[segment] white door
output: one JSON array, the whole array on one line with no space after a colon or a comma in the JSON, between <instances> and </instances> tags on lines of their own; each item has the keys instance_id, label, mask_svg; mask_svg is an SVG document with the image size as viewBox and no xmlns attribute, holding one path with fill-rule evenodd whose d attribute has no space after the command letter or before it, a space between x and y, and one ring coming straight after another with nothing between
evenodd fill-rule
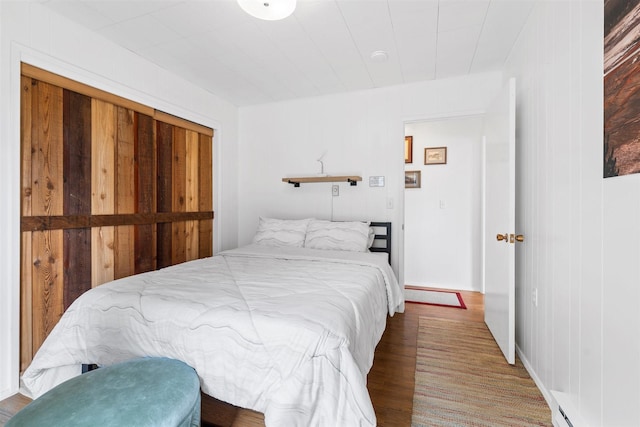
<instances>
[{"instance_id":1,"label":"white door","mask_svg":"<svg viewBox=\"0 0 640 427\"><path fill-rule=\"evenodd\" d=\"M485 210L484 218L485 274L485 321L509 364L515 363L515 183L515 79L511 78L487 111L485 123Z\"/></svg>"}]
</instances>

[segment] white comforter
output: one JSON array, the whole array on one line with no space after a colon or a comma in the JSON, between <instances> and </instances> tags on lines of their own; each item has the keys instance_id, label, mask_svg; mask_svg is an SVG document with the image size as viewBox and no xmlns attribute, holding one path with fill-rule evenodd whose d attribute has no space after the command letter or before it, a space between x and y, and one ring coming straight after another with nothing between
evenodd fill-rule
<instances>
[{"instance_id":1,"label":"white comforter","mask_svg":"<svg viewBox=\"0 0 640 427\"><path fill-rule=\"evenodd\" d=\"M195 368L200 378L203 392L235 405L264 412L266 426L375 426L376 418L366 387L366 375L371 367L375 348L385 328L386 315L403 309L403 296L393 273L381 254L335 252L304 249L278 249L254 245L221 253L214 257L190 262L108 283L86 293L73 303L49 336L22 377L23 383L34 399L60 382L80 373L80 363L95 363L104 366L140 356L165 356L181 360Z\"/></svg>"}]
</instances>

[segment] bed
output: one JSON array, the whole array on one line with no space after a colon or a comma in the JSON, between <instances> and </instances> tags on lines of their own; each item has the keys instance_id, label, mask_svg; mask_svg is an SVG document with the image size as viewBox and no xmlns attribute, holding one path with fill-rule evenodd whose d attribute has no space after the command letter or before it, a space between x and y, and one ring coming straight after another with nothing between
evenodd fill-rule
<instances>
[{"instance_id":1,"label":"bed","mask_svg":"<svg viewBox=\"0 0 640 427\"><path fill-rule=\"evenodd\" d=\"M25 392L35 398L59 383L80 373L83 363L104 366L141 356L163 356L181 360L193 367L199 375L203 392L220 400L264 413L266 426L376 426L376 418L366 387L366 376L373 363L374 350L385 328L387 316L403 310L403 293L388 263L388 251L381 253L371 241L390 239L390 223L334 222L315 220L277 220L261 218L253 244L205 258L110 282L85 293L72 304L47 338L22 377ZM370 226L385 226L386 236L372 232Z\"/></svg>"}]
</instances>

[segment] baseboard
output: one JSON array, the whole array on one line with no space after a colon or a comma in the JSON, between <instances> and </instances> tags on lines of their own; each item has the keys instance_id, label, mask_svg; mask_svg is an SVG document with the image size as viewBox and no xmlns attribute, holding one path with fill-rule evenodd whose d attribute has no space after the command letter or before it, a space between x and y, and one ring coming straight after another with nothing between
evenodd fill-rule
<instances>
[{"instance_id":1,"label":"baseboard","mask_svg":"<svg viewBox=\"0 0 640 427\"><path fill-rule=\"evenodd\" d=\"M547 404L551 410L551 419L553 427L581 427L586 425L581 419L579 414L573 405L569 397L566 393L555 391L551 391L547 389L539 378L528 360L516 344L516 351L525 368L544 397Z\"/></svg>"},{"instance_id":2,"label":"baseboard","mask_svg":"<svg viewBox=\"0 0 640 427\"><path fill-rule=\"evenodd\" d=\"M0 401L10 397L20 392L20 390L10 386L6 387L1 390L0 391Z\"/></svg>"},{"instance_id":3,"label":"baseboard","mask_svg":"<svg viewBox=\"0 0 640 427\"><path fill-rule=\"evenodd\" d=\"M516 352L521 361L522 361L523 365L538 388L541 392L546 402L550 409L553 409L555 404L555 400L550 390L547 389L542 382L528 360L524 355L524 354L516 343Z\"/></svg>"}]
</instances>

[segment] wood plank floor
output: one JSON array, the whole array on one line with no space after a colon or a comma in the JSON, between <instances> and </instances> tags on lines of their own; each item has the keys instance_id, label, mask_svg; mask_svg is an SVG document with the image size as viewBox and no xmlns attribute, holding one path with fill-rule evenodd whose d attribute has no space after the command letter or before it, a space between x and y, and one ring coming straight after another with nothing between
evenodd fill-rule
<instances>
[{"instance_id":1,"label":"wood plank floor","mask_svg":"<svg viewBox=\"0 0 640 427\"><path fill-rule=\"evenodd\" d=\"M407 303L405 312L388 319L387 328L375 352L374 364L367 378L369 391L380 427L402 427L411 425L416 357L416 347L419 316L425 316L482 322L484 315L484 304L483 295L478 292L461 292L467 310L421 304ZM264 427L264 418L262 414L252 411L233 407L203 395L203 426L236 427ZM8 419L29 402L28 398L18 394L0 402L0 426L4 425Z\"/></svg>"}]
</instances>

